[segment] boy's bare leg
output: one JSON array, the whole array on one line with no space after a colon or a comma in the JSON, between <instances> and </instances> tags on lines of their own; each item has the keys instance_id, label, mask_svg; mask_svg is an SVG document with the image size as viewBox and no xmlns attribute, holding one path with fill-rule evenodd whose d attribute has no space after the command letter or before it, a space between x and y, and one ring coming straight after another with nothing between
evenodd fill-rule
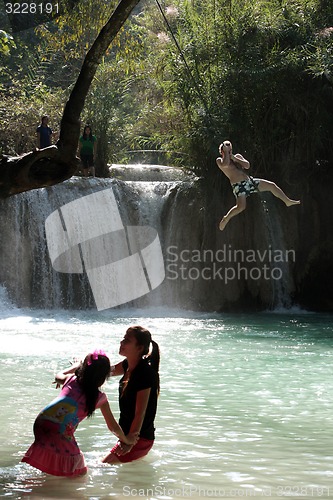
<instances>
[{"instance_id":1,"label":"boy's bare leg","mask_svg":"<svg viewBox=\"0 0 333 500\"><path fill-rule=\"evenodd\" d=\"M288 207L293 205L300 204L300 200L293 200L291 199L273 182L261 179L258 188L260 192L267 191L271 192L273 195L283 201Z\"/></svg>"},{"instance_id":2,"label":"boy's bare leg","mask_svg":"<svg viewBox=\"0 0 333 500\"><path fill-rule=\"evenodd\" d=\"M219 228L222 232L232 217L234 217L246 209L246 196L244 195L240 195L237 199L236 205L230 209L227 213L222 219L219 224Z\"/></svg>"}]
</instances>

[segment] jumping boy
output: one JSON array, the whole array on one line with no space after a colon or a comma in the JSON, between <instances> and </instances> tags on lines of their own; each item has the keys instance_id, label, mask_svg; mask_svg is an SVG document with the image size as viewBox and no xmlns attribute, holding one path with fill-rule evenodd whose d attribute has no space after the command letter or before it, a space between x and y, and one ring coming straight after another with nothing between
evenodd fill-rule
<instances>
[{"instance_id":1,"label":"jumping boy","mask_svg":"<svg viewBox=\"0 0 333 500\"><path fill-rule=\"evenodd\" d=\"M224 230L230 219L245 210L246 206L246 198L253 193L258 192L269 191L276 197L282 200L288 207L293 205L300 204L300 200L291 200L274 182L249 176L245 171L250 168L250 163L240 154L232 154L232 145L230 141L225 141L218 147L221 157L217 158L216 162L218 166L229 179L234 194L236 198L236 205L229 210L219 223L219 230Z\"/></svg>"}]
</instances>

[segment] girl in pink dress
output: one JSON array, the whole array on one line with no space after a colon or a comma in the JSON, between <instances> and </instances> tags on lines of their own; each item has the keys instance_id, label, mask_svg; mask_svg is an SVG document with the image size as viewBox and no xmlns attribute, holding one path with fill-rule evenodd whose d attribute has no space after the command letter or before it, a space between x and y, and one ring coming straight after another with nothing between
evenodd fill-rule
<instances>
[{"instance_id":1,"label":"girl in pink dress","mask_svg":"<svg viewBox=\"0 0 333 500\"><path fill-rule=\"evenodd\" d=\"M84 418L92 416L96 408L100 408L108 427L121 441L130 445L137 441L137 433L125 435L113 416L106 395L99 390L109 376L111 371L110 361L103 351L95 351L85 357L84 361L73 366L69 369L57 374L55 380L57 388L63 385L60 395L39 413L34 424L34 432L35 440L21 460L44 472L57 476L78 476L86 473L87 469L83 455L79 448L74 436L75 431L78 425Z\"/></svg>"}]
</instances>

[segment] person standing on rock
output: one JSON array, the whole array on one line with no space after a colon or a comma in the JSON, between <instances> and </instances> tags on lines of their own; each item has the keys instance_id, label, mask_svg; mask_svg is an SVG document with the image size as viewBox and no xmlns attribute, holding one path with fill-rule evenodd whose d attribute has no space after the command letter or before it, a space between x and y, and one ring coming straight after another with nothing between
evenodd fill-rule
<instances>
[{"instance_id":1,"label":"person standing on rock","mask_svg":"<svg viewBox=\"0 0 333 500\"><path fill-rule=\"evenodd\" d=\"M37 147L38 149L42 149L51 146L51 137L53 132L52 130L48 125L48 123L49 119L47 115L45 115L41 117L41 122L39 126L38 126L36 130L37 136Z\"/></svg>"},{"instance_id":2,"label":"person standing on rock","mask_svg":"<svg viewBox=\"0 0 333 500\"><path fill-rule=\"evenodd\" d=\"M219 151L221 156L216 159L217 165L228 178L231 184L233 192L236 198L236 205L232 207L222 219L219 224L219 228L222 232L231 219L246 209L246 198L253 193L260 192L269 191L276 197L283 201L287 207L301 203L299 200L292 200L273 182L264 179L254 178L244 171L250 169L250 163L240 154L232 154L232 145L230 141L226 140L220 144Z\"/></svg>"},{"instance_id":3,"label":"person standing on rock","mask_svg":"<svg viewBox=\"0 0 333 500\"><path fill-rule=\"evenodd\" d=\"M83 133L79 140L79 148L80 156L83 166L84 177L88 177L89 173L95 178L95 171L94 160L96 153L97 139L92 133L91 127L87 124L84 128Z\"/></svg>"}]
</instances>

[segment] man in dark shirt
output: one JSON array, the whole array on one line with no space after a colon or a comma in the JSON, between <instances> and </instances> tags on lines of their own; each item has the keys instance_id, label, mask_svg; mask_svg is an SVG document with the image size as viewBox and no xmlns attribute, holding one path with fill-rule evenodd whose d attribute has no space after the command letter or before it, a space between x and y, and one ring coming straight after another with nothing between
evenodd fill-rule
<instances>
[{"instance_id":1,"label":"man in dark shirt","mask_svg":"<svg viewBox=\"0 0 333 500\"><path fill-rule=\"evenodd\" d=\"M48 121L49 119L47 115L41 117L41 123L37 128L36 133L37 131L37 148L40 149L47 147L51 145L51 140L52 130L48 125Z\"/></svg>"}]
</instances>

